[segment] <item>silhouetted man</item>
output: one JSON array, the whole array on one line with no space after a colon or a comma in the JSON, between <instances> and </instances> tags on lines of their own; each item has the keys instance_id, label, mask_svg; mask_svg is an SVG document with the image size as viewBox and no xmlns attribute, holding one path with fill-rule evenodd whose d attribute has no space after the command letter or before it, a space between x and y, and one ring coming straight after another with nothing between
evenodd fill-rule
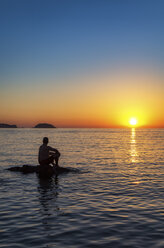
<instances>
[{"instance_id":1,"label":"silhouetted man","mask_svg":"<svg viewBox=\"0 0 164 248\"><path fill-rule=\"evenodd\" d=\"M58 162L60 155L59 151L56 149L49 146L48 145L48 141L49 141L47 137L44 137L43 139L43 143L40 147L39 149L38 160L40 165L47 165L52 164L54 166L58 167ZM55 164L54 162L55 159Z\"/></svg>"}]
</instances>

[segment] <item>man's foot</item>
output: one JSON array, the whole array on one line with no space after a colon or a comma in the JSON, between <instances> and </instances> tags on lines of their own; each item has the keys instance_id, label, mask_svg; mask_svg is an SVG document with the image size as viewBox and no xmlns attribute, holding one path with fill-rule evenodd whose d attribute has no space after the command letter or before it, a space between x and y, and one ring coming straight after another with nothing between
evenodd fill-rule
<instances>
[{"instance_id":1,"label":"man's foot","mask_svg":"<svg viewBox=\"0 0 164 248\"><path fill-rule=\"evenodd\" d=\"M53 162L53 167L55 168L59 168L59 165L58 164L54 164Z\"/></svg>"},{"instance_id":2,"label":"man's foot","mask_svg":"<svg viewBox=\"0 0 164 248\"><path fill-rule=\"evenodd\" d=\"M58 173L57 169L60 167L58 165L54 164L53 169L55 174L59 174Z\"/></svg>"},{"instance_id":3,"label":"man's foot","mask_svg":"<svg viewBox=\"0 0 164 248\"><path fill-rule=\"evenodd\" d=\"M55 167L59 167L56 163L52 162L50 165L55 168Z\"/></svg>"}]
</instances>

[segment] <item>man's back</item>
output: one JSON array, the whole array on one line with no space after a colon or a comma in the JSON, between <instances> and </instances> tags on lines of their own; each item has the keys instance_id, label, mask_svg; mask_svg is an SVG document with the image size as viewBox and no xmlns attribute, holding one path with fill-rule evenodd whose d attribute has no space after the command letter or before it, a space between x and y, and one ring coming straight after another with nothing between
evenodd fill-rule
<instances>
[{"instance_id":1,"label":"man's back","mask_svg":"<svg viewBox=\"0 0 164 248\"><path fill-rule=\"evenodd\" d=\"M51 149L52 148L46 145L47 144L42 144L39 149L38 160L41 161L45 160L49 158L49 152Z\"/></svg>"}]
</instances>

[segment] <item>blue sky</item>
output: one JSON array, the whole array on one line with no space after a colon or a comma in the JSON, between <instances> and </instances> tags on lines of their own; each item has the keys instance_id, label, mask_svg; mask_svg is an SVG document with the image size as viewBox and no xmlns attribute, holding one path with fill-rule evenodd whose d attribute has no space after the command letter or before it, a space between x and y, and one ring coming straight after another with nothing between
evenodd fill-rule
<instances>
[{"instance_id":1,"label":"blue sky","mask_svg":"<svg viewBox=\"0 0 164 248\"><path fill-rule=\"evenodd\" d=\"M5 0L0 0L1 32L1 45L0 47L2 75L6 78L16 79L19 75L39 78L43 76L54 75L58 76L70 73L83 72L91 68L101 68L120 63L124 64L129 63L139 64L146 63L154 64L163 68L163 53L164 36L163 32L164 26L164 19L163 14L164 6L164 2L160 0L75 0L65 0L49 1L35 0L31 1Z\"/></svg>"}]
</instances>

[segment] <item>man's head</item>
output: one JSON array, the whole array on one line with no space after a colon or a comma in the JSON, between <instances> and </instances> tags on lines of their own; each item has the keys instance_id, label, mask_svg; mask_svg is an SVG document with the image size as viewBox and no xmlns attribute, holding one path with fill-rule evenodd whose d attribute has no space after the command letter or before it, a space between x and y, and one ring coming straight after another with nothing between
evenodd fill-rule
<instances>
[{"instance_id":1,"label":"man's head","mask_svg":"<svg viewBox=\"0 0 164 248\"><path fill-rule=\"evenodd\" d=\"M48 137L44 137L43 140L43 144L48 144L48 140L49 142Z\"/></svg>"}]
</instances>

